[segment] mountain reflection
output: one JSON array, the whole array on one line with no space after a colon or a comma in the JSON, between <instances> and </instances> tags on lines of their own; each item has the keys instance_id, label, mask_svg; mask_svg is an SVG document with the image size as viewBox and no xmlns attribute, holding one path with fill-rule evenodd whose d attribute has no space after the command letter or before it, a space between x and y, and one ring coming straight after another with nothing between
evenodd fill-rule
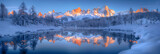
<instances>
[{"instance_id":1,"label":"mountain reflection","mask_svg":"<svg viewBox=\"0 0 160 54\"><path fill-rule=\"evenodd\" d=\"M98 45L97 46L107 47L111 44L114 44L116 41L119 45L123 42L122 41L126 43L128 43L128 47L130 47L134 44L138 42L137 41L138 38L131 34L118 33L103 31L96 30L96 31L91 30L83 31L79 30L77 31L55 31L49 32L35 33L27 34L27 33L16 35L18 36L10 37L5 37L1 38L0 42L0 46L1 52L2 54L6 54L8 49L10 48L14 48L12 49L17 50L17 48L20 52L20 54L26 54L29 49L27 48L32 48L30 49L35 50L36 47L38 42L40 41L40 44L42 44L42 42L46 40L46 41L51 42L54 44L56 44L56 42L60 42L60 41L64 40L68 43L74 44L78 46L89 44L93 44L94 46ZM7 38L9 39L4 39Z\"/></svg>"}]
</instances>

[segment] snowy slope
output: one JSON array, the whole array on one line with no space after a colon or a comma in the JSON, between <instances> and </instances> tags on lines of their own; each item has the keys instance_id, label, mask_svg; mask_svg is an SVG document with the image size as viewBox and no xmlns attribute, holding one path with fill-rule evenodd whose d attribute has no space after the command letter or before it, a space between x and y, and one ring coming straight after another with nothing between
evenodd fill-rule
<instances>
[{"instance_id":1,"label":"snowy slope","mask_svg":"<svg viewBox=\"0 0 160 54\"><path fill-rule=\"evenodd\" d=\"M141 35L141 37L139 41L138 39L138 44L133 45L131 49L121 52L120 54L159 54L160 53L159 49L160 50L159 46L160 48L160 32L159 34L160 31L159 26L160 28L160 24L155 24L153 25L148 25L148 27L143 27L142 29L142 27L138 29L135 29L136 35Z\"/></svg>"},{"instance_id":2,"label":"snowy slope","mask_svg":"<svg viewBox=\"0 0 160 54\"><path fill-rule=\"evenodd\" d=\"M132 30L136 33L135 36L139 36L140 38L138 41L138 43L132 46L131 49L124 51L123 51L118 54L160 54L160 50L159 52L160 48L159 49L160 45L160 32L159 34L160 31L159 26L160 28L160 24L152 24L138 25L131 25L127 24L129 25L122 25L112 26L108 28L115 29L130 30Z\"/></svg>"}]
</instances>

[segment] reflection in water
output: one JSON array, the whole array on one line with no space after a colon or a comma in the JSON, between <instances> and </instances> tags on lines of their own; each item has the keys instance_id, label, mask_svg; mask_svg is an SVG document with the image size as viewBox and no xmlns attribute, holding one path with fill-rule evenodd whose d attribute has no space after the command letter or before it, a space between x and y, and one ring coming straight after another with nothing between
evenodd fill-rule
<instances>
[{"instance_id":1,"label":"reflection in water","mask_svg":"<svg viewBox=\"0 0 160 54\"><path fill-rule=\"evenodd\" d=\"M127 34L119 33L109 32L98 30L99 31L90 30L84 31L80 30L76 31L78 30L74 31L61 31L45 32L40 33L28 34L21 34L13 37L9 37L12 39L7 40L3 38L0 38L3 40L0 40L0 46L1 52L2 54L6 54L8 50L12 50L9 48L13 48L13 50L17 50L18 48L20 54L25 54L31 49L28 48L31 48L33 50L35 50L37 45L38 41L40 42L39 44L45 44L41 42L43 42L44 41L52 42L52 43L56 44L56 42L62 42L62 40L65 40L66 43L75 44L78 46L80 46L88 44L88 45L93 44L93 46L97 46L97 47L101 46L105 48L117 42L119 45L123 42L122 41L128 44L128 47L130 47L135 43L137 43L137 38L131 34Z\"/></svg>"}]
</instances>

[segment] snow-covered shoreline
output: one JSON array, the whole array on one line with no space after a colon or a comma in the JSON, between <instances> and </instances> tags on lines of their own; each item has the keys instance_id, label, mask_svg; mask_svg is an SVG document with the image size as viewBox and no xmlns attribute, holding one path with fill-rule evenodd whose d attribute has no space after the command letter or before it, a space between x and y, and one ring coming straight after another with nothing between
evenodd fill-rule
<instances>
[{"instance_id":1,"label":"snow-covered shoreline","mask_svg":"<svg viewBox=\"0 0 160 54\"><path fill-rule=\"evenodd\" d=\"M59 30L61 27L50 26L38 25L22 26L20 26L14 25L7 21L0 21L0 25L1 29L0 27L1 32L0 30L0 35L9 35L7 34L12 35L13 35L17 32L22 32L31 31L31 32L39 30L43 30L44 29L45 30L50 29Z\"/></svg>"},{"instance_id":2,"label":"snow-covered shoreline","mask_svg":"<svg viewBox=\"0 0 160 54\"><path fill-rule=\"evenodd\" d=\"M160 50L159 46L160 48L160 32L159 34L160 31L159 26L160 28L160 24L158 23L156 24L148 24L140 25L134 24L130 25L132 24L120 25L107 27L106 29L113 29L128 30L133 30L131 31L135 32L135 36L139 36L140 38L138 41L138 43L132 46L131 49L126 50L119 53L120 54L159 54L160 53L159 49Z\"/></svg>"},{"instance_id":3,"label":"snow-covered shoreline","mask_svg":"<svg viewBox=\"0 0 160 54\"><path fill-rule=\"evenodd\" d=\"M139 36L140 38L138 41L138 43L132 46L131 49L126 50L119 53L120 54L159 54L160 53L159 49L160 50L159 46L160 48L160 32L159 34L160 31L159 26L160 28L160 24L147 24L143 25L120 25L108 27L111 29L118 29L127 30L131 30L135 32L135 36Z\"/></svg>"},{"instance_id":4,"label":"snow-covered shoreline","mask_svg":"<svg viewBox=\"0 0 160 54\"><path fill-rule=\"evenodd\" d=\"M159 49L160 50L159 46L160 48L160 32L159 34L160 31L159 26L160 28L160 24L154 24L150 25L147 25L147 27L142 26L138 27L134 27L136 28L132 30L137 33L134 35L139 36L140 34L140 40L139 38L138 43L132 46L131 49L120 52L120 54L159 54L160 53Z\"/></svg>"}]
</instances>

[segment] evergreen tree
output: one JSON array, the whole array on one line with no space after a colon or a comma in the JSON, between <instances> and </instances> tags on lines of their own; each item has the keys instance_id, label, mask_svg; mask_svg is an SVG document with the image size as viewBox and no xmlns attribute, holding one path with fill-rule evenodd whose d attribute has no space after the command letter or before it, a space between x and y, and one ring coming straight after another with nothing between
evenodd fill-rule
<instances>
[{"instance_id":1,"label":"evergreen tree","mask_svg":"<svg viewBox=\"0 0 160 54\"><path fill-rule=\"evenodd\" d=\"M129 11L131 15L132 13L133 15L133 9L131 7Z\"/></svg>"},{"instance_id":2,"label":"evergreen tree","mask_svg":"<svg viewBox=\"0 0 160 54\"><path fill-rule=\"evenodd\" d=\"M1 20L4 20L5 17L7 17L7 13L8 13L7 9L3 3L1 3L0 8L0 16Z\"/></svg>"},{"instance_id":3,"label":"evergreen tree","mask_svg":"<svg viewBox=\"0 0 160 54\"><path fill-rule=\"evenodd\" d=\"M14 19L15 18L17 17L17 14L15 10L13 10L13 13L15 14L12 15Z\"/></svg>"},{"instance_id":4,"label":"evergreen tree","mask_svg":"<svg viewBox=\"0 0 160 54\"><path fill-rule=\"evenodd\" d=\"M13 24L18 24L15 22L19 21L17 19L17 15L16 11L13 10L13 15L11 17Z\"/></svg>"},{"instance_id":5,"label":"evergreen tree","mask_svg":"<svg viewBox=\"0 0 160 54\"><path fill-rule=\"evenodd\" d=\"M23 1L19 8L18 15L17 19L15 20L17 20L16 23L16 24L21 26L25 26L29 24L29 23L28 19L29 21L27 12L24 11L27 10L27 9L24 2Z\"/></svg>"},{"instance_id":6,"label":"evergreen tree","mask_svg":"<svg viewBox=\"0 0 160 54\"><path fill-rule=\"evenodd\" d=\"M131 8L130 7L130 11L129 11L131 15L130 23L132 24L133 16L132 18L133 13L133 9Z\"/></svg>"},{"instance_id":7,"label":"evergreen tree","mask_svg":"<svg viewBox=\"0 0 160 54\"><path fill-rule=\"evenodd\" d=\"M37 18L37 14L35 10L35 7L33 5L29 11L30 12L29 17L29 22L32 24L38 24Z\"/></svg>"}]
</instances>

